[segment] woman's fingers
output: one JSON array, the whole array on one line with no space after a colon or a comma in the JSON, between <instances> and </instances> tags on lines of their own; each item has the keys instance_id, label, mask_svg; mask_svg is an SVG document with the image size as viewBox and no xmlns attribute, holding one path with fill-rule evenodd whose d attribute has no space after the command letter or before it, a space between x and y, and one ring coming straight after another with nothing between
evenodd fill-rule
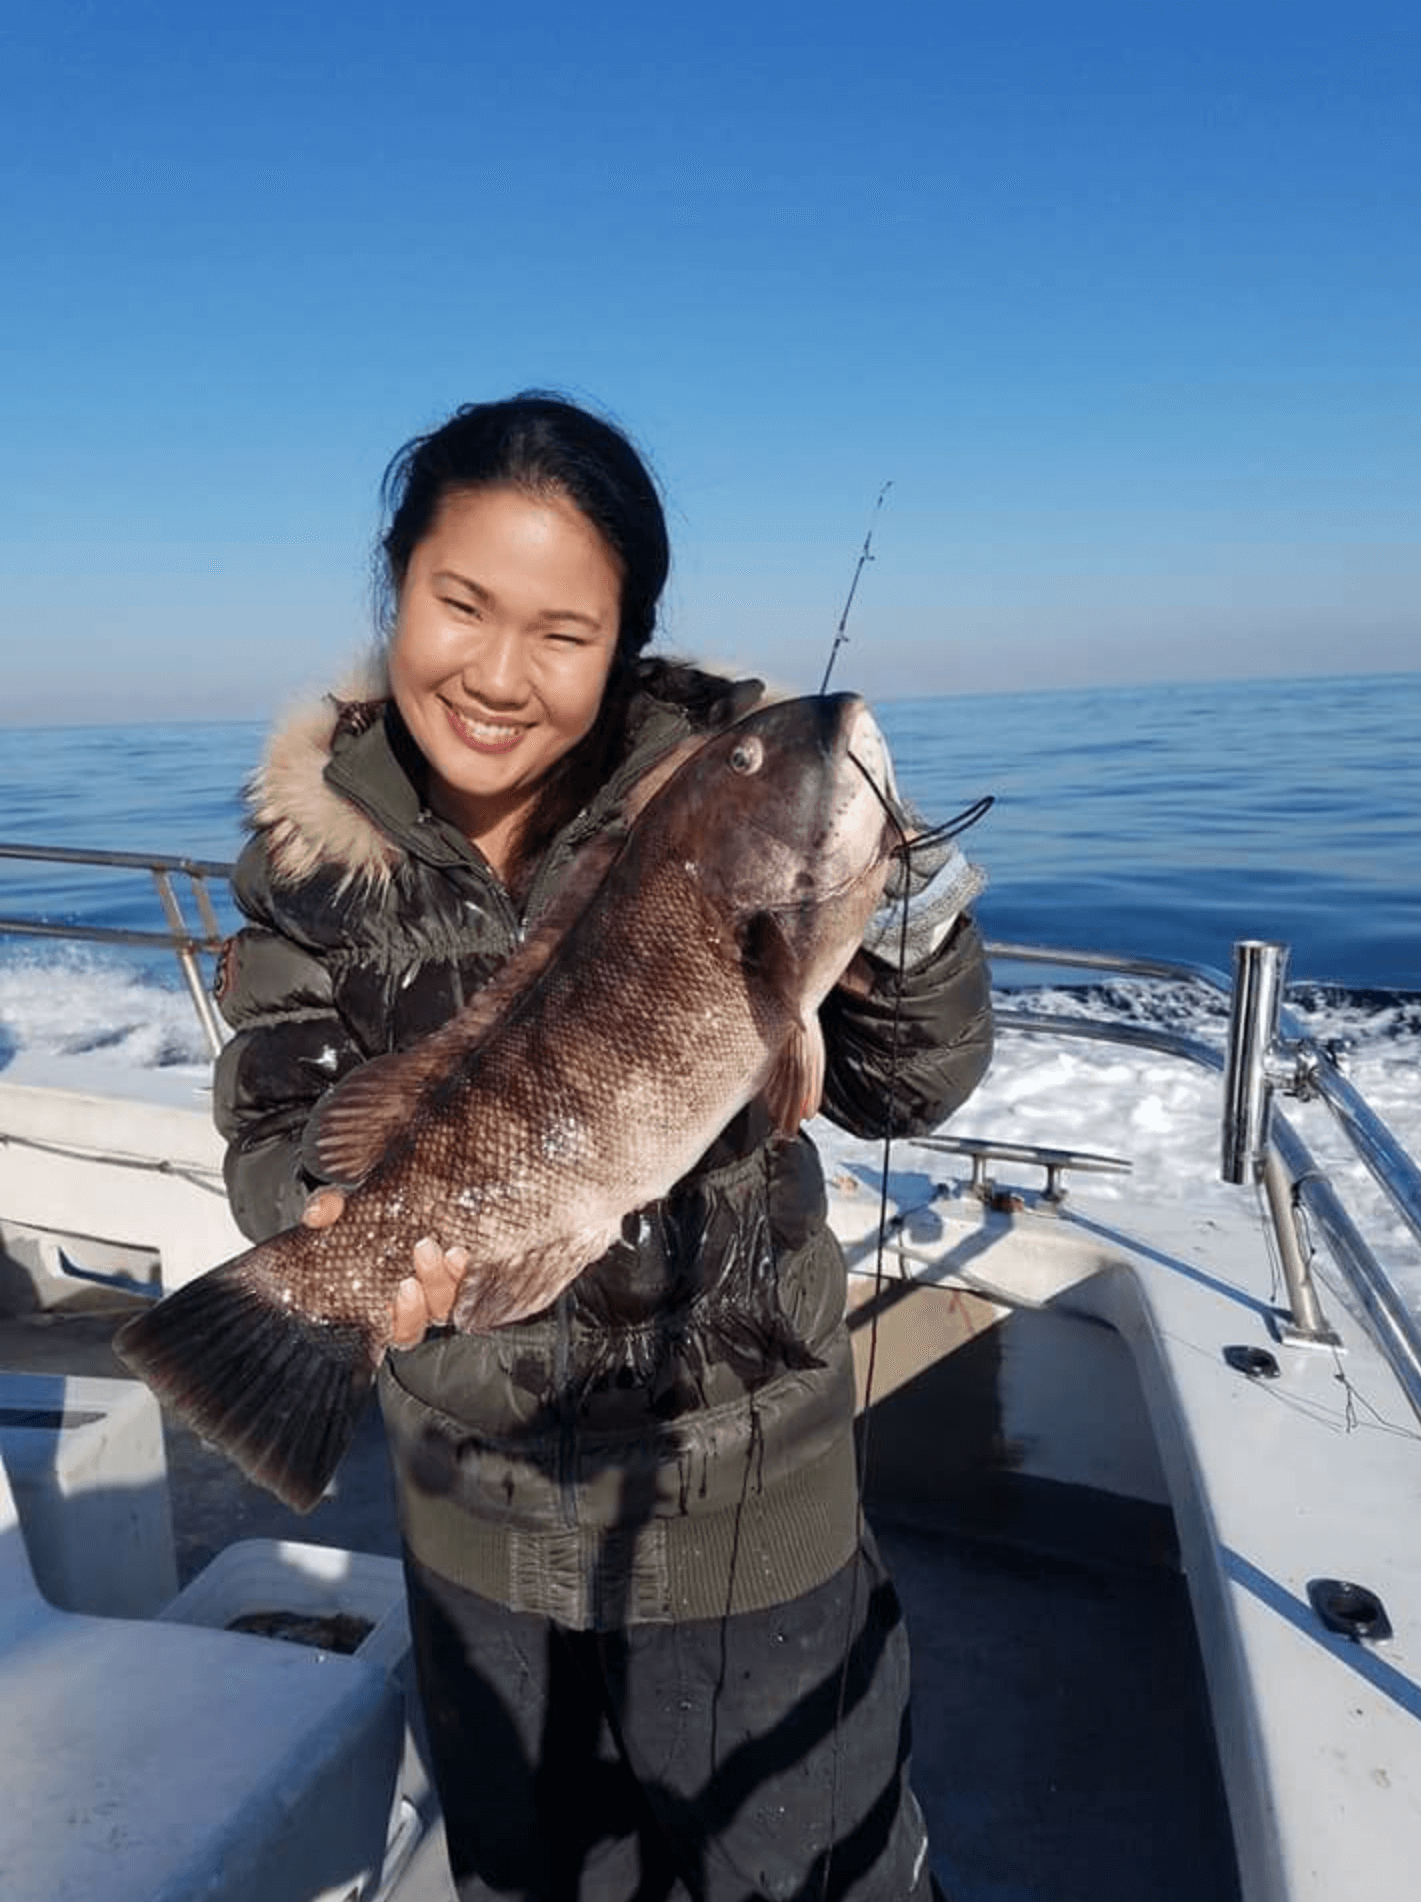
<instances>
[{"instance_id":1,"label":"woman's fingers","mask_svg":"<svg viewBox=\"0 0 1421 1902\"><path fill-rule=\"evenodd\" d=\"M344 1193L337 1188L326 1187L315 1191L307 1201L301 1217L302 1224L319 1230L333 1225L343 1213L346 1199Z\"/></svg>"},{"instance_id":2,"label":"woman's fingers","mask_svg":"<svg viewBox=\"0 0 1421 1902\"><path fill-rule=\"evenodd\" d=\"M418 1280L412 1274L399 1284L392 1307L391 1341L393 1345L403 1348L415 1346L422 1340L430 1322L428 1306Z\"/></svg>"},{"instance_id":3,"label":"woman's fingers","mask_svg":"<svg viewBox=\"0 0 1421 1902\"><path fill-rule=\"evenodd\" d=\"M413 1272L399 1283L392 1306L392 1344L401 1347L416 1346L430 1326L447 1323L470 1257L460 1246L444 1252L432 1237L424 1237L413 1249ZM308 1200L301 1218L303 1225L316 1229L328 1228L343 1215L347 1196L339 1189L328 1187L315 1191Z\"/></svg>"},{"instance_id":4,"label":"woman's fingers","mask_svg":"<svg viewBox=\"0 0 1421 1902\"><path fill-rule=\"evenodd\" d=\"M457 1247L444 1252L432 1238L426 1237L416 1244L413 1253L414 1273L399 1284L393 1306L392 1340L396 1346L405 1347L418 1344L429 1326L447 1322L468 1264L467 1250Z\"/></svg>"},{"instance_id":5,"label":"woman's fingers","mask_svg":"<svg viewBox=\"0 0 1421 1902\"><path fill-rule=\"evenodd\" d=\"M461 1248L443 1251L434 1239L426 1237L416 1244L414 1251L415 1273L425 1298L431 1319L438 1324L447 1321L468 1263L467 1252Z\"/></svg>"}]
</instances>

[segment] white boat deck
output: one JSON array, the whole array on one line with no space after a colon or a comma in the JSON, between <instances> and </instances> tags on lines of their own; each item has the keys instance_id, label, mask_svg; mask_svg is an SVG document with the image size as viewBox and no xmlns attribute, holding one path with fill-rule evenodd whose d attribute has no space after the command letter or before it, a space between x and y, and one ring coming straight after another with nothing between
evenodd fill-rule
<instances>
[{"instance_id":1,"label":"white boat deck","mask_svg":"<svg viewBox=\"0 0 1421 1902\"><path fill-rule=\"evenodd\" d=\"M1117 1380L1123 1349L1147 1416L1196 1623L1245 1896L1303 1902L1362 1892L1373 1902L1410 1902L1421 1852L1421 1622L1416 1599L1421 1570L1421 1434L1388 1365L1337 1297L1324 1297L1341 1342L1335 1349L1280 1340L1270 1257L1259 1219L1242 1196L1236 1213L1132 1209L1127 1233L1118 1201L1096 1204L1081 1185L1061 1213L987 1212L972 1198L940 1200L907 1221L903 1236L916 1273L998 1297L1006 1309L995 1388L1001 1437L1017 1474L1034 1470L1078 1479L1112 1454L1092 1441L1128 1421ZM1309 1583L1327 1578L1364 1586L1382 1600L1392 1631L1370 1643L1327 1630L1309 1599ZM1261 1348L1275 1356L1276 1379L1241 1373L1225 1354L1233 1348ZM1080 1348L1090 1330L1109 1330L1111 1373ZM1046 1359L1056 1383L1078 1376L1073 1395L1046 1396L1034 1382ZM1045 1323L1055 1330L1047 1357L1028 1340ZM1157 1687L1141 1681L1140 1698L1157 1701ZM1075 1349L1063 1344L1061 1328L1080 1333ZM1358 1875L1358 1843L1366 1843L1365 1875Z\"/></svg>"},{"instance_id":2,"label":"white boat deck","mask_svg":"<svg viewBox=\"0 0 1421 1902\"><path fill-rule=\"evenodd\" d=\"M1421 1572L1421 1433L1389 1368L1335 1294L1323 1291L1340 1347L1293 1346L1278 1337L1272 1259L1257 1211L1241 1191L1231 1206L1121 1200L1074 1177L1064 1210L1048 1210L1028 1186L992 1209L958 1189L903 1212L903 1260L915 1281L855 1279L852 1326L862 1350L876 1333L867 1493L905 1603L915 1654L916 1781L930 1820L938 1878L957 1902L1227 1898L1311 1902L1359 1892L1382 1902L1412 1902L1421 1854L1421 1637L1415 1600ZM371 1415L328 1500L300 1521L169 1422L164 1433L179 1582L187 1584L236 1540L293 1538L392 1558L398 1545L379 1420ZM71 1238L112 1232L101 1203L134 1173L118 1152L146 1141L136 1112L91 1098L70 1115L52 1086L13 1085L0 1108L35 1143L3 1145L3 1210L27 1207ZM0 1320L0 1364L77 1377L118 1375L106 1348L121 1300L80 1284L56 1307ZM1392 1635L1366 1643L1327 1631L1308 1600L1309 1581L1330 1576L1370 1588L1386 1604ZM187 1124L174 1221L214 1195L203 1111L164 1105ZM451 1902L436 1830L421 1837L400 1873L397 1902ZM868 1268L872 1196L839 1196L834 1217L860 1270ZM69 1147L65 1219L55 1222L55 1184L23 1160ZM125 1245L167 1255L148 1200L148 1230L123 1219ZM1239 1372L1226 1349L1270 1350L1277 1379ZM404 1774L426 1820L430 1807L412 1736ZM94 1152L76 1179L74 1149Z\"/></svg>"}]
</instances>

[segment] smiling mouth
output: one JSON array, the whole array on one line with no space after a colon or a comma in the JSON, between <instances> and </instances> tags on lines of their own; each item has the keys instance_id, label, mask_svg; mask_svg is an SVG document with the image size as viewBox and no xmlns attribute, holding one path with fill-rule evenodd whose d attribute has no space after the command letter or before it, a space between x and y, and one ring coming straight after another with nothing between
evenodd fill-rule
<instances>
[{"instance_id":1,"label":"smiling mouth","mask_svg":"<svg viewBox=\"0 0 1421 1902\"><path fill-rule=\"evenodd\" d=\"M526 725L479 718L464 713L444 701L445 711L454 733L464 744L476 750L486 752L503 752L516 745L527 729Z\"/></svg>"}]
</instances>

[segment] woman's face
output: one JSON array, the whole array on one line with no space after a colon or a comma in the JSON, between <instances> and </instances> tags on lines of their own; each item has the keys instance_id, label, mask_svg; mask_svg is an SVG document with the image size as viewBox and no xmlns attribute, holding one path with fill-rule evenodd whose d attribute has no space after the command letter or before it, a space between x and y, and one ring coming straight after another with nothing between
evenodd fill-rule
<instances>
[{"instance_id":1,"label":"woman's face","mask_svg":"<svg viewBox=\"0 0 1421 1902\"><path fill-rule=\"evenodd\" d=\"M593 727L617 649L621 602L621 564L591 522L564 497L497 488L448 493L429 533L413 551L399 597L388 663L394 699L429 768L431 804L488 851L510 837L548 771Z\"/></svg>"}]
</instances>

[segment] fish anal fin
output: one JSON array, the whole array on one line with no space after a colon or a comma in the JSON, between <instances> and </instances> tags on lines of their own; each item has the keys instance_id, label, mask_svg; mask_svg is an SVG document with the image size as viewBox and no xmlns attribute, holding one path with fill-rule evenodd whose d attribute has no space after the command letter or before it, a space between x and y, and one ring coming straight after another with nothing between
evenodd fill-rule
<instances>
[{"instance_id":1,"label":"fish anal fin","mask_svg":"<svg viewBox=\"0 0 1421 1902\"><path fill-rule=\"evenodd\" d=\"M351 1441L383 1348L355 1324L321 1323L282 1303L273 1286L276 1244L264 1244L175 1291L126 1324L115 1337L114 1350L172 1412L228 1456L252 1479L299 1513L317 1504Z\"/></svg>"},{"instance_id":2,"label":"fish anal fin","mask_svg":"<svg viewBox=\"0 0 1421 1902\"><path fill-rule=\"evenodd\" d=\"M779 1133L787 1137L794 1136L802 1122L816 1114L823 1096L826 1056L824 1039L817 1013L796 1023L780 1052L762 1092L767 1107Z\"/></svg>"},{"instance_id":3,"label":"fish anal fin","mask_svg":"<svg viewBox=\"0 0 1421 1902\"><path fill-rule=\"evenodd\" d=\"M463 1332L486 1333L522 1320L549 1307L587 1265L603 1256L621 1234L622 1220L617 1214L602 1219L592 1218L582 1227L551 1242L532 1245L515 1259L502 1261L492 1272L475 1262L461 1279L451 1318L455 1327Z\"/></svg>"}]
</instances>

